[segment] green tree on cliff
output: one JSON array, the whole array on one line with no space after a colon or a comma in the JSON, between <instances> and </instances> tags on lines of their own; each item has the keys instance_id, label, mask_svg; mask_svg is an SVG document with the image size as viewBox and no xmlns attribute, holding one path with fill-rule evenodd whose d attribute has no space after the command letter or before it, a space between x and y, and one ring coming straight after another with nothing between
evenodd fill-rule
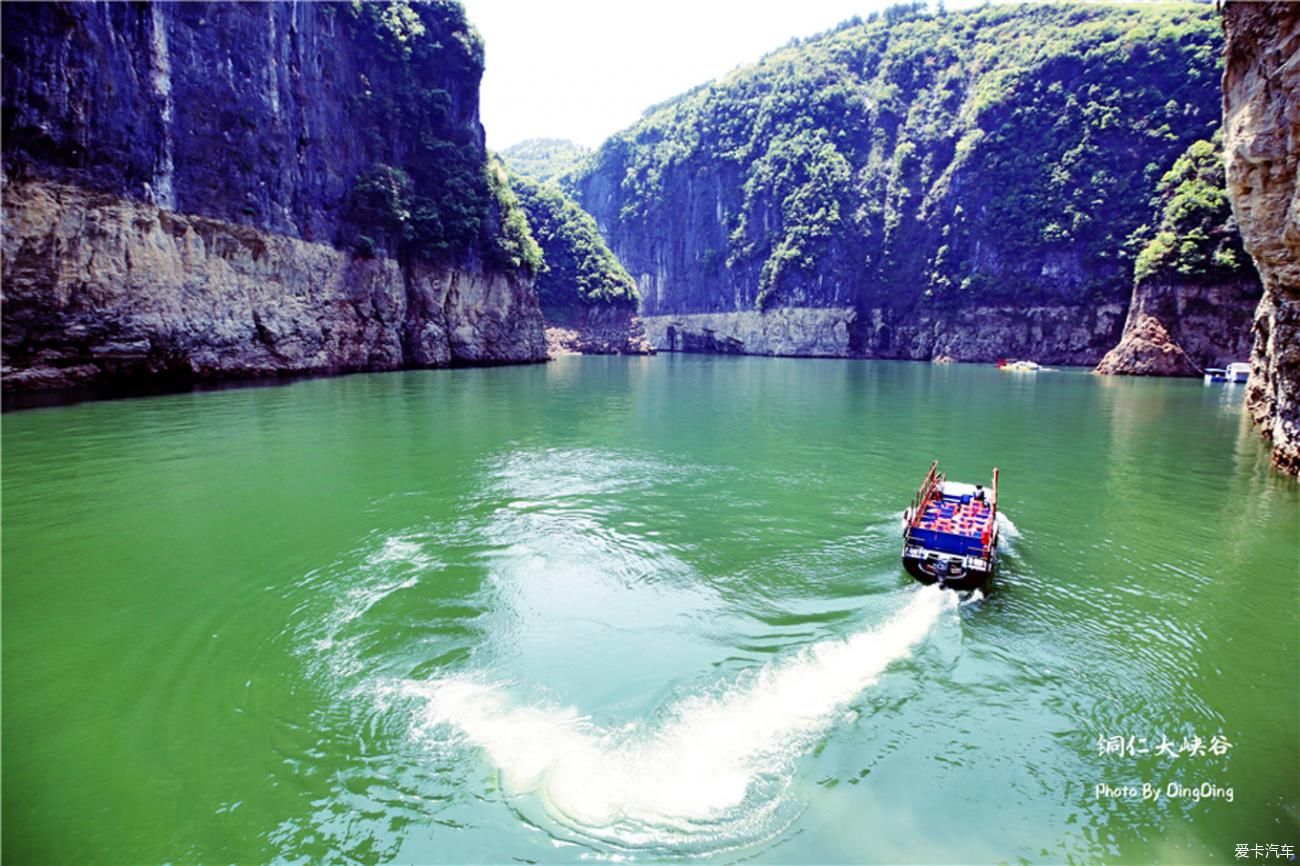
<instances>
[{"instance_id":1,"label":"green tree on cliff","mask_svg":"<svg viewBox=\"0 0 1300 866\"><path fill-rule=\"evenodd\" d=\"M1217 131L1210 140L1197 140L1178 158L1158 183L1151 203L1155 216L1155 228L1143 225L1131 236L1129 246L1140 249L1135 261L1134 276L1138 282L1162 274L1175 274L1183 277L1219 279L1254 271L1249 258L1244 251L1226 189L1221 134Z\"/></svg>"},{"instance_id":2,"label":"green tree on cliff","mask_svg":"<svg viewBox=\"0 0 1300 866\"><path fill-rule=\"evenodd\" d=\"M534 236L540 245L544 260L536 281L536 288L544 311L552 318L562 317L585 305L635 305L637 298L636 284L602 238L593 218L555 185L541 183L515 175L510 179Z\"/></svg>"}]
</instances>

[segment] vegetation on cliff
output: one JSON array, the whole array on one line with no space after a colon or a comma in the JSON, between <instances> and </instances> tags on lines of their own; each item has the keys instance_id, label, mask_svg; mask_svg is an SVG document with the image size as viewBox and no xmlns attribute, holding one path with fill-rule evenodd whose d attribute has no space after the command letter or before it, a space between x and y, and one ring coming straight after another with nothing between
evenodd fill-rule
<instances>
[{"instance_id":1,"label":"vegetation on cliff","mask_svg":"<svg viewBox=\"0 0 1300 866\"><path fill-rule=\"evenodd\" d=\"M566 194L553 184L539 182L515 175L511 180L533 235L540 246L544 263L539 270L535 285L542 308L549 318L559 318L583 306L608 305L634 306L637 299L636 284L602 239L594 220Z\"/></svg>"},{"instance_id":2,"label":"vegetation on cliff","mask_svg":"<svg viewBox=\"0 0 1300 866\"><path fill-rule=\"evenodd\" d=\"M1198 376L1206 366L1225 366L1246 356L1250 352L1251 318L1262 291L1255 270L1243 248L1226 188L1221 135L1218 129L1211 138L1194 141L1162 177L1151 200L1152 220L1136 229L1125 246L1135 251L1133 293L1125 328L1117 345L1108 352L1096 369L1102 374Z\"/></svg>"},{"instance_id":3,"label":"vegetation on cliff","mask_svg":"<svg viewBox=\"0 0 1300 866\"><path fill-rule=\"evenodd\" d=\"M482 40L466 18L462 6L451 0L390 0L384 3L351 2L341 13L327 6L353 39L396 70L395 81L382 88L363 75L351 101L369 150L387 157L356 175L339 235L363 256L386 252L432 262L458 261L474 250L491 266L536 271L541 258L516 207L502 168L489 161L479 123L465 123L453 103L477 92L484 61ZM387 136L386 129L401 129L406 141L397 147Z\"/></svg>"},{"instance_id":4,"label":"vegetation on cliff","mask_svg":"<svg viewBox=\"0 0 1300 866\"><path fill-rule=\"evenodd\" d=\"M1204 280L1250 276L1254 270L1243 248L1225 185L1221 133L1217 129L1213 137L1196 141L1178 158L1157 184L1151 204L1154 215L1154 226L1143 225L1130 237L1129 246L1138 250L1133 275L1138 282L1163 275Z\"/></svg>"},{"instance_id":5,"label":"vegetation on cliff","mask_svg":"<svg viewBox=\"0 0 1300 866\"><path fill-rule=\"evenodd\" d=\"M1212 10L1202 5L1029 4L932 13L915 3L791 44L752 65L649 110L639 123L608 141L572 179L579 198L608 230L613 247L632 272L651 274L662 284L663 303L649 312L707 312L789 305L862 307L991 303L1123 303L1133 267L1123 243L1144 220L1151 191L1173 158L1218 124L1221 35Z\"/></svg>"},{"instance_id":6,"label":"vegetation on cliff","mask_svg":"<svg viewBox=\"0 0 1300 866\"><path fill-rule=\"evenodd\" d=\"M537 138L523 141L501 151L499 155L513 174L531 178L539 182L558 181L567 173L577 167L590 151L577 143L564 139Z\"/></svg>"}]
</instances>

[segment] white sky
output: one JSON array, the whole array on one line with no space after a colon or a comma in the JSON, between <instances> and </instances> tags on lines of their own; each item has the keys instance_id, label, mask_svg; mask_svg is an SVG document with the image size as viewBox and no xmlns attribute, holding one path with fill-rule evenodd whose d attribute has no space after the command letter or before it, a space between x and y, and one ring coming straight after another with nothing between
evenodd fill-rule
<instances>
[{"instance_id":1,"label":"white sky","mask_svg":"<svg viewBox=\"0 0 1300 866\"><path fill-rule=\"evenodd\" d=\"M645 108L755 60L792 39L822 32L851 17L883 9L897 0L656 0L649 3L629 0L461 0L485 42L486 66L481 95L481 115L490 149L500 150L527 138L568 138L590 148L633 123ZM972 0L948 0L949 9L969 5Z\"/></svg>"}]
</instances>

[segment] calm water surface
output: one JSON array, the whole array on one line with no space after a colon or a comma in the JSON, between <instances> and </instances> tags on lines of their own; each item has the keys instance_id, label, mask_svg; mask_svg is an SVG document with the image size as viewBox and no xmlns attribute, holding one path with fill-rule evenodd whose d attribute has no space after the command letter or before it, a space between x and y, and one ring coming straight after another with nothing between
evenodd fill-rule
<instances>
[{"instance_id":1,"label":"calm water surface","mask_svg":"<svg viewBox=\"0 0 1300 866\"><path fill-rule=\"evenodd\" d=\"M1300 491L1271 473L1234 390L1188 381L1126 381L1070 372L1017 375L982 367L669 355L650 359L565 358L547 366L355 376L267 388L125 400L10 413L3 418L3 856L6 863L664 861L692 857L709 862L1233 862L1236 844L1300 844L1300 646ZM957 480L983 480L1000 465L1007 550L989 596L966 601L912 584L899 566L899 514L935 456ZM1154 803L1095 791L1146 782L1162 793ZM1219 798L1168 797L1169 784L1220 789Z\"/></svg>"}]
</instances>

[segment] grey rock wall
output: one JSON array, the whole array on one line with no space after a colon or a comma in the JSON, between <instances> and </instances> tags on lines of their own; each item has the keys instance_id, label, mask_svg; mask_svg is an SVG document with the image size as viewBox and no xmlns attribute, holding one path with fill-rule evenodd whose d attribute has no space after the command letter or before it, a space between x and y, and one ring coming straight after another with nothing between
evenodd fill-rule
<instances>
[{"instance_id":1,"label":"grey rock wall","mask_svg":"<svg viewBox=\"0 0 1300 866\"><path fill-rule=\"evenodd\" d=\"M1255 317L1251 375L1247 388L1247 407L1264 436L1271 442L1274 464L1287 473L1300 476L1300 184L1296 183L1300 165L1300 4L1231 2L1225 5L1223 19L1227 42L1223 90L1225 161L1229 193L1246 248L1254 260L1265 290Z\"/></svg>"},{"instance_id":2,"label":"grey rock wall","mask_svg":"<svg viewBox=\"0 0 1300 866\"><path fill-rule=\"evenodd\" d=\"M486 193L484 134L477 115L482 49L455 3L423 4L403 43L381 21L382 6L344 3L96 3L12 3L3 5L3 162L4 166L3 387L10 390L164 377L203 378L545 360L541 315L527 273L494 262L488 252L500 215ZM463 208L465 230L447 235L431 255L355 256L353 240L372 229L355 223L348 204L359 177L377 165L412 166L414 192L450 211ZM463 190L438 180L446 165L475 182Z\"/></svg>"},{"instance_id":3,"label":"grey rock wall","mask_svg":"<svg viewBox=\"0 0 1300 866\"><path fill-rule=\"evenodd\" d=\"M345 251L212 218L179 213L65 184L8 184L4 191L3 277L5 321L3 382L11 391L160 378L204 379L533 361L545 356L540 313L530 283L510 275L355 257Z\"/></svg>"}]
</instances>

